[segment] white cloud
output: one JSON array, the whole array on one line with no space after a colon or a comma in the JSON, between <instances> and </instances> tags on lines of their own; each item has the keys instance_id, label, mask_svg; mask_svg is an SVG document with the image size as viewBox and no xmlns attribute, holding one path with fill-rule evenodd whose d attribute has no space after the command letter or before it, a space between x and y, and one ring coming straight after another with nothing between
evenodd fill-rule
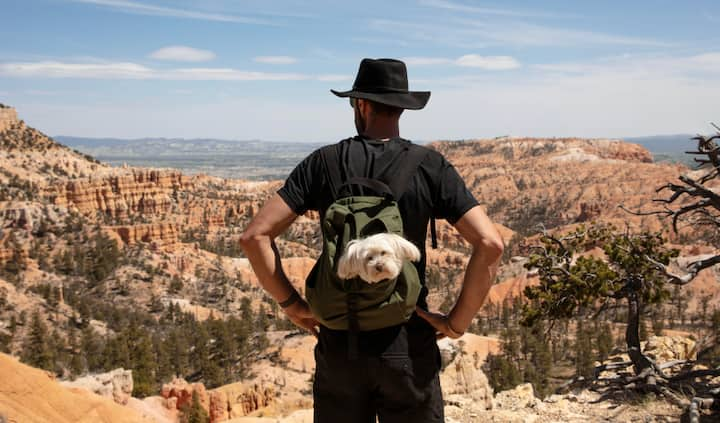
<instances>
[{"instance_id":1,"label":"white cloud","mask_svg":"<svg viewBox=\"0 0 720 423\"><path fill-rule=\"evenodd\" d=\"M166 7L133 1L121 0L70 0L75 2L98 5L106 7L126 13L156 16L212 21L262 25L276 25L271 21L262 19L217 13L209 13L191 10Z\"/></svg>"},{"instance_id":2,"label":"white cloud","mask_svg":"<svg viewBox=\"0 0 720 423\"><path fill-rule=\"evenodd\" d=\"M290 56L260 56L253 58L254 61L260 63L278 65L282 65L293 64L299 61L295 58Z\"/></svg>"},{"instance_id":3,"label":"white cloud","mask_svg":"<svg viewBox=\"0 0 720 423\"><path fill-rule=\"evenodd\" d=\"M139 64L125 62L109 63L68 63L52 61L43 61L39 62L0 63L0 75L12 77L35 77L58 78L80 78L103 79L147 79L151 77L154 72L150 69Z\"/></svg>"},{"instance_id":4,"label":"white cloud","mask_svg":"<svg viewBox=\"0 0 720 423\"><path fill-rule=\"evenodd\" d=\"M465 12L481 14L501 16L520 17L553 18L557 18L572 17L573 15L545 12L532 11L515 9L502 9L479 7L462 4L444 0L420 0L420 4L427 6L448 10L467 13Z\"/></svg>"},{"instance_id":5,"label":"white cloud","mask_svg":"<svg viewBox=\"0 0 720 423\"><path fill-rule=\"evenodd\" d=\"M568 46L609 45L652 47L672 47L676 44L652 39L564 28L553 26L531 24L523 22L504 22L461 18L457 18L446 24L439 24L435 21L429 22L415 22L386 19L374 19L369 21L369 28L374 31L389 34L401 41L411 40L418 42L452 46L458 48L484 48L492 46Z\"/></svg>"},{"instance_id":6,"label":"white cloud","mask_svg":"<svg viewBox=\"0 0 720 423\"><path fill-rule=\"evenodd\" d=\"M456 59L452 59L439 57L409 57L401 59L409 66L453 65L464 67L469 67L478 68L486 70L506 70L519 68L521 65L516 59L510 56L482 56L475 54L467 54Z\"/></svg>"},{"instance_id":7,"label":"white cloud","mask_svg":"<svg viewBox=\"0 0 720 423\"><path fill-rule=\"evenodd\" d=\"M290 80L297 80L310 79L310 77L302 74L292 73L271 73L265 72L245 71L228 68L185 68L183 69L176 69L168 71L158 71L155 79L178 80L210 80L241 81L267 81Z\"/></svg>"},{"instance_id":8,"label":"white cloud","mask_svg":"<svg viewBox=\"0 0 720 423\"><path fill-rule=\"evenodd\" d=\"M338 81L348 78L343 75L314 75L295 73L283 73L248 71L231 68L191 68L157 69L129 62L105 63L70 63L53 61L0 63L0 75L8 77L33 78L55 78L100 79L171 80L201 81L210 80L233 81L267 81L300 80Z\"/></svg>"},{"instance_id":9,"label":"white cloud","mask_svg":"<svg viewBox=\"0 0 720 423\"><path fill-rule=\"evenodd\" d=\"M200 62L213 60L216 56L214 52L185 46L167 46L159 49L151 53L149 57L159 60L177 61L186 62Z\"/></svg>"},{"instance_id":10,"label":"white cloud","mask_svg":"<svg viewBox=\"0 0 720 423\"><path fill-rule=\"evenodd\" d=\"M520 65L518 61L512 57L508 56L481 56L474 54L468 54L457 59L455 63L459 66L481 68L487 70L505 70L518 68Z\"/></svg>"}]
</instances>

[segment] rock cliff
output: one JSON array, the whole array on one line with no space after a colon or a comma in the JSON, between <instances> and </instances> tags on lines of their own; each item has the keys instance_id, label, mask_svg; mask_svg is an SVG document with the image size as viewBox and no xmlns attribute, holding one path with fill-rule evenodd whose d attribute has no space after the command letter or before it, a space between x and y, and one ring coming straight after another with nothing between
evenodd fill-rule
<instances>
[{"instance_id":1,"label":"rock cliff","mask_svg":"<svg viewBox=\"0 0 720 423\"><path fill-rule=\"evenodd\" d=\"M154 223L150 224L143 224L123 226L110 226L106 228L111 230L118 234L123 243L130 246L136 245L141 242L151 244L156 247L172 247L178 243L180 230L179 225L174 223Z\"/></svg>"},{"instance_id":2,"label":"rock cliff","mask_svg":"<svg viewBox=\"0 0 720 423\"><path fill-rule=\"evenodd\" d=\"M172 197L179 190L189 187L189 179L176 171L146 170L137 170L133 169L129 172L121 175L109 176L99 179L90 178L82 180L71 180L63 184L49 188L44 194L51 203L62 206L76 209L81 213L87 215L99 212L115 218L121 219L133 214L155 215L165 213L171 209L173 201Z\"/></svg>"},{"instance_id":3,"label":"rock cliff","mask_svg":"<svg viewBox=\"0 0 720 423\"><path fill-rule=\"evenodd\" d=\"M547 229L595 220L616 224L622 228L627 221L639 229L660 230L667 227L654 216L632 216L617 206L623 205L632 210L648 206L656 196L655 189L664 182L674 181L686 168L682 165L653 163L651 154L641 146L613 140L561 139L541 139L522 138L432 143L432 147L446 155L464 179L475 196L486 208L489 215L496 221L523 235L531 235L539 229L538 224L542 223Z\"/></svg>"}]
</instances>

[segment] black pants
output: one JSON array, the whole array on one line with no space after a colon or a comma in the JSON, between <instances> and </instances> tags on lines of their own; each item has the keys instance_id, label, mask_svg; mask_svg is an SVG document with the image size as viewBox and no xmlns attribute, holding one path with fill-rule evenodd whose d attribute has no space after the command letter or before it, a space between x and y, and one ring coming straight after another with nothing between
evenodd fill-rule
<instances>
[{"instance_id":1,"label":"black pants","mask_svg":"<svg viewBox=\"0 0 720 423\"><path fill-rule=\"evenodd\" d=\"M416 315L405 325L369 332L358 333L358 357L350 359L348 352L348 332L321 328L318 343L315 349L316 368L313 387L314 401L314 423L374 423L376 415L381 423L427 423L444 422L442 397L439 380L440 356L433 328Z\"/></svg>"}]
</instances>

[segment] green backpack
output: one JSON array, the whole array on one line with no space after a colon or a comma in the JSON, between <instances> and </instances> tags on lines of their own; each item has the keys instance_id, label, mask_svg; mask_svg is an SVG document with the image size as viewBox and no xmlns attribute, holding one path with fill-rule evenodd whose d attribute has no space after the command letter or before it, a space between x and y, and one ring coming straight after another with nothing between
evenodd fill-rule
<instances>
[{"instance_id":1,"label":"green backpack","mask_svg":"<svg viewBox=\"0 0 720 423\"><path fill-rule=\"evenodd\" d=\"M406 142L406 150L394 171L391 180L386 183L379 179L355 177L344 180L340 175L338 145L325 146L320 152L329 181L334 202L327 208L321 221L323 240L323 250L306 280L306 297L311 310L320 323L333 330L368 331L401 324L407 321L413 314L421 288L420 280L415 266L410 261L404 261L399 277L370 284L357 277L345 280L337 275L337 263L349 241L380 233L391 233L403 236L403 223L397 202L426 154L426 149ZM361 187L363 195L368 188L376 195L352 196L352 187Z\"/></svg>"}]
</instances>

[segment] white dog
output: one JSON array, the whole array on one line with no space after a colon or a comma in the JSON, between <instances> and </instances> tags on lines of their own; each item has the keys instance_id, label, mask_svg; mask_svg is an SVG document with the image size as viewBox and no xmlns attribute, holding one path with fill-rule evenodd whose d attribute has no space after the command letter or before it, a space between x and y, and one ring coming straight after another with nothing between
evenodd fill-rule
<instances>
[{"instance_id":1,"label":"white dog","mask_svg":"<svg viewBox=\"0 0 720 423\"><path fill-rule=\"evenodd\" d=\"M367 283L376 283L386 279L393 279L398 276L402 268L403 260L420 261L420 252L416 246L399 235L386 233L379 233L363 239L353 240L348 243L338 262L338 276L343 279L348 279L358 276Z\"/></svg>"}]
</instances>

